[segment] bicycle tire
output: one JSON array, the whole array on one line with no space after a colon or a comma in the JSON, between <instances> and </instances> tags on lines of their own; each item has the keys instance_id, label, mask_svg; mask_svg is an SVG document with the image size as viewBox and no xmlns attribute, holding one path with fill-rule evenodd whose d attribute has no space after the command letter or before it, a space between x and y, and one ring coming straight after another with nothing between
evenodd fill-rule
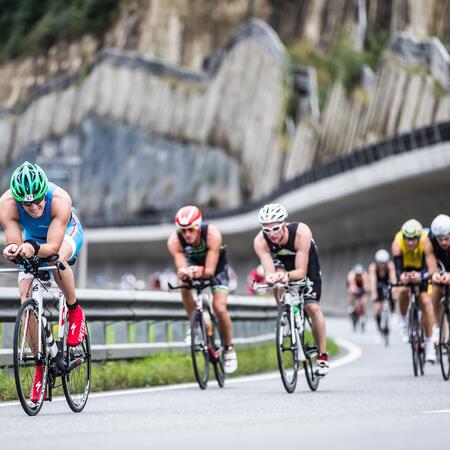
<instances>
[{"instance_id":1,"label":"bicycle tire","mask_svg":"<svg viewBox=\"0 0 450 450\"><path fill-rule=\"evenodd\" d=\"M71 410L77 413L81 412L84 408L87 402L90 390L91 372L91 351L89 331L86 322L86 336L82 343L76 347L71 347L67 346L66 335L64 339L64 359L66 366L66 371L62 376L62 382L65 398Z\"/></svg>"},{"instance_id":2,"label":"bicycle tire","mask_svg":"<svg viewBox=\"0 0 450 450\"><path fill-rule=\"evenodd\" d=\"M443 306L441 311L439 335L439 346L438 348L441 371L443 377L445 381L449 380L450 374L450 314L446 306Z\"/></svg>"},{"instance_id":3,"label":"bicycle tire","mask_svg":"<svg viewBox=\"0 0 450 450\"><path fill-rule=\"evenodd\" d=\"M206 389L209 377L209 367L210 355L208 345L207 335L202 313L199 311L195 311L191 320L191 354L195 378L201 389Z\"/></svg>"},{"instance_id":4,"label":"bicycle tire","mask_svg":"<svg viewBox=\"0 0 450 450\"><path fill-rule=\"evenodd\" d=\"M40 410L44 402L47 388L48 372L48 364L46 358L41 356L36 357L33 353L25 337L32 321L36 321L35 328L38 320L38 304L32 299L24 302L20 307L16 317L16 321L14 330L13 349L13 358L15 385L19 400L24 411L30 416L35 416ZM43 367L43 379L41 393L37 402L35 403L31 401L30 394L34 381L34 373L39 359ZM42 325L41 342L41 347L46 354L46 347L44 327Z\"/></svg>"},{"instance_id":5,"label":"bicycle tire","mask_svg":"<svg viewBox=\"0 0 450 450\"><path fill-rule=\"evenodd\" d=\"M295 345L291 339L296 329L295 329L290 322L290 309L289 305L284 305L279 310L277 319L276 334L276 339L277 361L279 370L284 387L288 393L293 393L296 388L299 363L298 362L298 350L297 346L302 344L298 341Z\"/></svg>"},{"instance_id":6,"label":"bicycle tire","mask_svg":"<svg viewBox=\"0 0 450 450\"><path fill-rule=\"evenodd\" d=\"M224 361L225 343L221 332L216 319L212 314L211 317L214 332L213 336L213 340L212 344L214 345L214 351L217 355L216 358L210 358L213 364L215 377L218 383L219 387L223 388L225 384L225 380L226 376L224 368Z\"/></svg>"},{"instance_id":7,"label":"bicycle tire","mask_svg":"<svg viewBox=\"0 0 450 450\"><path fill-rule=\"evenodd\" d=\"M303 365L308 386L309 386L312 391L316 391L319 385L320 377L315 374L315 370L318 353L318 346L313 336L311 322L309 317L305 310L304 315L304 330L301 337L301 342L303 347L303 351L306 357L306 361L303 362Z\"/></svg>"},{"instance_id":8,"label":"bicycle tire","mask_svg":"<svg viewBox=\"0 0 450 450\"><path fill-rule=\"evenodd\" d=\"M390 332L389 327L389 309L385 309L383 304L380 321L380 327L382 336L383 336L384 344L387 348L389 345L389 336Z\"/></svg>"},{"instance_id":9,"label":"bicycle tire","mask_svg":"<svg viewBox=\"0 0 450 450\"><path fill-rule=\"evenodd\" d=\"M412 353L413 367L413 372L416 377L420 374L423 375L423 364L421 354L422 350L421 333L421 323L420 325L418 310L415 308L410 311L410 340Z\"/></svg>"}]
</instances>

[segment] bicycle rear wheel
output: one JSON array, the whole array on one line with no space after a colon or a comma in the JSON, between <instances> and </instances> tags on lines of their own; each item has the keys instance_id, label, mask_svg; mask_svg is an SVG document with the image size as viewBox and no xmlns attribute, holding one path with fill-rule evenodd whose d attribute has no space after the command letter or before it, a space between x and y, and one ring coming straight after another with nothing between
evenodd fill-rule
<instances>
[{"instance_id":1,"label":"bicycle rear wheel","mask_svg":"<svg viewBox=\"0 0 450 450\"><path fill-rule=\"evenodd\" d=\"M309 386L312 391L318 390L317 389L320 381L320 377L315 374L316 363L318 354L318 346L314 338L312 331L311 321L306 312L304 314L304 332L301 338L304 354L305 352L306 359L303 363L306 379Z\"/></svg>"},{"instance_id":2,"label":"bicycle rear wheel","mask_svg":"<svg viewBox=\"0 0 450 450\"><path fill-rule=\"evenodd\" d=\"M440 320L439 346L438 349L442 375L444 380L448 380L450 376L450 321L449 312L443 304L442 308Z\"/></svg>"},{"instance_id":3,"label":"bicycle rear wheel","mask_svg":"<svg viewBox=\"0 0 450 450\"><path fill-rule=\"evenodd\" d=\"M390 334L389 325L389 309L386 308L383 303L383 308L381 314L380 323L380 327L381 333L383 337L384 343L386 347L389 346L389 332Z\"/></svg>"},{"instance_id":4,"label":"bicycle rear wheel","mask_svg":"<svg viewBox=\"0 0 450 450\"><path fill-rule=\"evenodd\" d=\"M298 345L301 345L298 339L298 332L295 339L293 337L296 330L290 322L290 308L287 304L281 307L278 313L276 332L276 340L277 358L278 366L283 384L288 393L293 393L295 390L297 382L298 368ZM294 339L297 341L294 343Z\"/></svg>"},{"instance_id":5,"label":"bicycle rear wheel","mask_svg":"<svg viewBox=\"0 0 450 450\"><path fill-rule=\"evenodd\" d=\"M201 389L206 389L209 376L209 364L210 358L207 335L202 313L199 311L195 311L191 320L191 353L193 366L195 377Z\"/></svg>"},{"instance_id":6,"label":"bicycle rear wheel","mask_svg":"<svg viewBox=\"0 0 450 450\"><path fill-rule=\"evenodd\" d=\"M424 362L422 352L423 354L423 335L419 318L418 310L414 308L410 314L410 340L412 353L413 367L414 376L423 375L423 364Z\"/></svg>"},{"instance_id":7,"label":"bicycle rear wheel","mask_svg":"<svg viewBox=\"0 0 450 450\"><path fill-rule=\"evenodd\" d=\"M47 387L48 371L48 365L46 359L42 354L38 354L38 306L34 300L27 300L20 307L17 315L14 332L13 349L13 359L15 383L18 396L23 409L28 415L33 416L37 414L42 407L45 397ZM30 394L33 386L36 367L41 364L43 371L43 375L41 391L37 402L31 401ZM41 331L41 346L42 352L46 352L45 334L43 325Z\"/></svg>"},{"instance_id":8,"label":"bicycle rear wheel","mask_svg":"<svg viewBox=\"0 0 450 450\"><path fill-rule=\"evenodd\" d=\"M83 342L76 347L71 347L67 346L66 339L64 339L64 359L66 366L66 370L62 377L62 381L64 394L68 404L72 411L77 412L81 412L84 408L87 402L90 390L91 370L91 352L89 332L86 324L86 336Z\"/></svg>"},{"instance_id":9,"label":"bicycle rear wheel","mask_svg":"<svg viewBox=\"0 0 450 450\"><path fill-rule=\"evenodd\" d=\"M224 387L225 381L224 360L225 344L216 319L211 314L211 318L214 332L211 344L213 345L213 349L215 356L212 360L214 369L215 377L220 387Z\"/></svg>"}]
</instances>

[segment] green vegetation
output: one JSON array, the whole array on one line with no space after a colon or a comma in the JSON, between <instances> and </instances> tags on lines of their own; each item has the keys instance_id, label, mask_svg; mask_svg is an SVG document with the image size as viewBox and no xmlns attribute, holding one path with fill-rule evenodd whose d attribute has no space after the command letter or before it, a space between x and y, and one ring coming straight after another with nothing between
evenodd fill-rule
<instances>
[{"instance_id":1,"label":"green vegetation","mask_svg":"<svg viewBox=\"0 0 450 450\"><path fill-rule=\"evenodd\" d=\"M321 110L325 106L327 97L330 89L336 80L340 80L349 94L359 83L361 70L364 65L369 65L372 69L376 69L382 53L386 47L388 39L388 31L380 31L377 35L369 36L366 42L365 49L361 51L356 50L349 46L344 38L341 38L334 43L326 54L321 54L316 51L305 41L297 41L288 46L288 50L294 64L297 63L309 65L315 67L317 73L319 93L319 103Z\"/></svg>"},{"instance_id":2,"label":"green vegetation","mask_svg":"<svg viewBox=\"0 0 450 450\"><path fill-rule=\"evenodd\" d=\"M145 358L122 362L111 361L104 363L94 363L93 368L91 390L92 392L153 386L195 381L193 373L190 354L183 354L176 352L158 354ZM275 346L272 342L261 346L238 349L239 369L233 376L239 376L277 370ZM14 381L11 369L2 369L0 373L0 400L17 399ZM332 340L328 340L328 350L330 355L336 355L339 350L337 346ZM63 395L60 387L53 395ZM211 378L215 377L211 366Z\"/></svg>"},{"instance_id":3,"label":"green vegetation","mask_svg":"<svg viewBox=\"0 0 450 450\"><path fill-rule=\"evenodd\" d=\"M0 62L22 56L41 53L60 40L71 41L79 38L84 34L88 33L101 38L112 24L118 13L118 7L120 0L21 0L0 0Z\"/></svg>"}]
</instances>

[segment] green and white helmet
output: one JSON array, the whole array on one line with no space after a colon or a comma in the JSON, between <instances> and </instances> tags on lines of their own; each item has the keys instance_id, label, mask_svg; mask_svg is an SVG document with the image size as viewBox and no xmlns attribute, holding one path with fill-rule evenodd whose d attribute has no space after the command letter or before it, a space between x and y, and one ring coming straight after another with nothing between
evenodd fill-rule
<instances>
[{"instance_id":1,"label":"green and white helmet","mask_svg":"<svg viewBox=\"0 0 450 450\"><path fill-rule=\"evenodd\" d=\"M11 177L10 186L11 194L17 202L30 202L41 199L48 191L48 180L46 175L42 168L36 164L26 161L16 169Z\"/></svg>"},{"instance_id":2,"label":"green and white helmet","mask_svg":"<svg viewBox=\"0 0 450 450\"><path fill-rule=\"evenodd\" d=\"M409 239L420 238L423 232L423 227L421 223L415 219L410 219L403 224L401 230L404 237Z\"/></svg>"}]
</instances>

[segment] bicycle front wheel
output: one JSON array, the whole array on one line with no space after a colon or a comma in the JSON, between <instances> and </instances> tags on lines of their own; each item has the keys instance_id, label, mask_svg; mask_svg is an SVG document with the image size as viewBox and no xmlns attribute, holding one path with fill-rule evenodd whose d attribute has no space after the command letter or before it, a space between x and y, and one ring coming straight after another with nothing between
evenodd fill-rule
<instances>
[{"instance_id":1,"label":"bicycle front wheel","mask_svg":"<svg viewBox=\"0 0 450 450\"><path fill-rule=\"evenodd\" d=\"M414 376L423 375L423 367L424 361L423 354L423 333L422 333L418 310L415 309L411 311L410 320L410 340L412 353L413 367Z\"/></svg>"},{"instance_id":2,"label":"bicycle front wheel","mask_svg":"<svg viewBox=\"0 0 450 450\"><path fill-rule=\"evenodd\" d=\"M63 390L68 404L72 411L77 412L81 412L84 408L87 402L90 390L91 370L91 352L89 332L86 324L86 336L83 342L76 347L68 347L65 339L64 348L64 358L66 369L62 377Z\"/></svg>"},{"instance_id":3,"label":"bicycle front wheel","mask_svg":"<svg viewBox=\"0 0 450 450\"><path fill-rule=\"evenodd\" d=\"M217 321L214 316L211 315L212 324L214 333L213 332L212 342L209 344L213 346L213 353L214 355L213 362L215 377L220 387L224 387L225 381L224 360L225 344L219 327Z\"/></svg>"},{"instance_id":4,"label":"bicycle front wheel","mask_svg":"<svg viewBox=\"0 0 450 450\"><path fill-rule=\"evenodd\" d=\"M301 339L304 353L306 357L306 360L303 364L305 372L306 379L309 386L312 391L318 390L317 389L320 381L320 377L315 374L316 363L318 354L318 346L314 338L312 331L311 321L306 312L305 311L304 318L305 316L304 325L304 331L303 335Z\"/></svg>"},{"instance_id":5,"label":"bicycle front wheel","mask_svg":"<svg viewBox=\"0 0 450 450\"><path fill-rule=\"evenodd\" d=\"M13 359L15 383L18 396L23 409L28 415L33 416L37 414L42 407L45 397L47 385L48 367L46 360L43 354L46 348L44 326L41 327L41 353L39 353L38 337L39 331L39 324L38 306L34 300L27 300L21 306L17 315L14 332L13 349ZM42 366L43 375L41 385L40 394L36 401L32 401L31 396L36 369L38 365Z\"/></svg>"},{"instance_id":6,"label":"bicycle front wheel","mask_svg":"<svg viewBox=\"0 0 450 450\"><path fill-rule=\"evenodd\" d=\"M207 335L202 313L199 311L195 311L191 320L191 353L193 366L195 377L201 389L206 389L209 376L209 364L210 358Z\"/></svg>"},{"instance_id":7,"label":"bicycle front wheel","mask_svg":"<svg viewBox=\"0 0 450 450\"><path fill-rule=\"evenodd\" d=\"M295 390L297 382L298 368L298 346L301 345L298 341L298 334L290 321L290 307L285 305L279 310L278 314L276 332L276 345L278 366L283 384L288 393L293 393Z\"/></svg>"},{"instance_id":8,"label":"bicycle front wheel","mask_svg":"<svg viewBox=\"0 0 450 450\"><path fill-rule=\"evenodd\" d=\"M439 346L438 349L442 375L444 380L448 380L450 376L450 320L449 313L446 309L446 307L442 306L442 310L440 320Z\"/></svg>"}]
</instances>

